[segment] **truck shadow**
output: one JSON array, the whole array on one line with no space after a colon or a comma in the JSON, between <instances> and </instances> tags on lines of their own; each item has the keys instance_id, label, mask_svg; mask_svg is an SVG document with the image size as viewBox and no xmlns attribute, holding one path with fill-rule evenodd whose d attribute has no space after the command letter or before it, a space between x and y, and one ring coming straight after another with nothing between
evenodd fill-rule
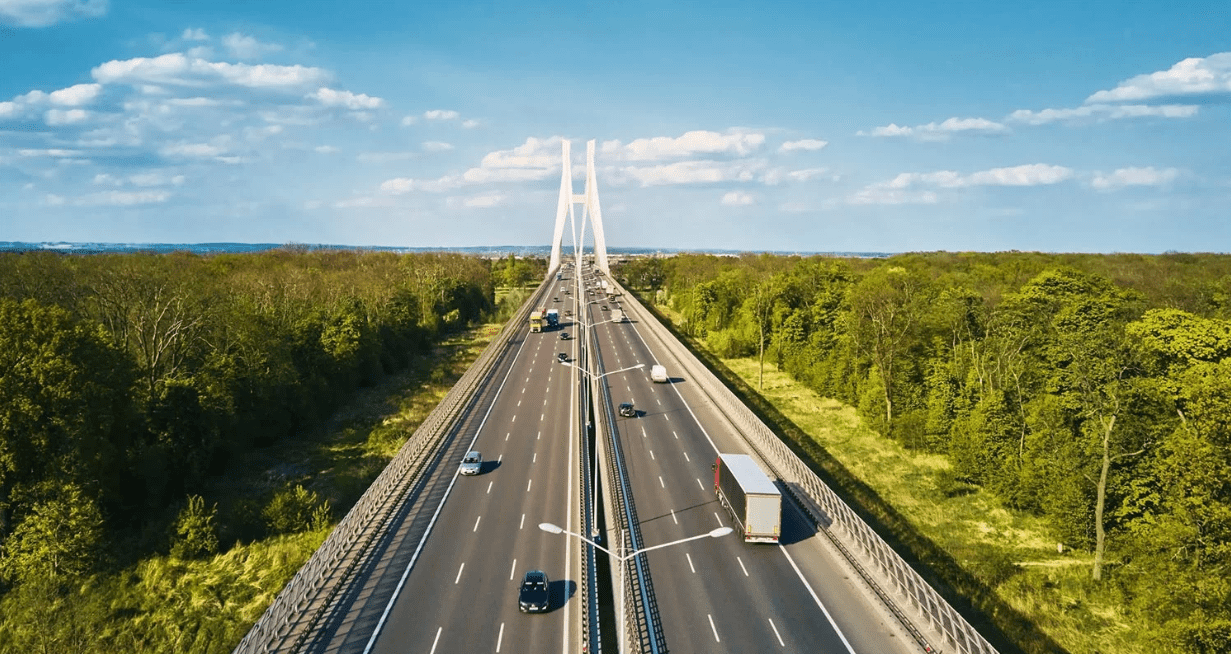
<instances>
[{"instance_id":1,"label":"truck shadow","mask_svg":"<svg viewBox=\"0 0 1231 654\"><path fill-rule=\"evenodd\" d=\"M717 499L682 508L675 509L675 517L678 518L691 511L697 511L711 507L718 512L720 516L724 516L726 512ZM671 513L668 513L641 520L639 524L644 525L659 520L672 518Z\"/></svg>"}]
</instances>

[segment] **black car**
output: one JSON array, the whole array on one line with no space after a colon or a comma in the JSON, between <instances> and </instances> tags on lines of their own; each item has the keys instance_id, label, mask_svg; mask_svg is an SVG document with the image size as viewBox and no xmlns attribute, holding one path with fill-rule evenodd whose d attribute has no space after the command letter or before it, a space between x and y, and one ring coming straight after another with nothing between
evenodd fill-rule
<instances>
[{"instance_id":1,"label":"black car","mask_svg":"<svg viewBox=\"0 0 1231 654\"><path fill-rule=\"evenodd\" d=\"M626 402L619 405L618 410L619 415L626 417L636 417L636 412L634 405L630 402Z\"/></svg>"},{"instance_id":2,"label":"black car","mask_svg":"<svg viewBox=\"0 0 1231 654\"><path fill-rule=\"evenodd\" d=\"M543 572L538 570L532 570L525 573L519 589L518 601L520 611L524 613L539 612L545 612L549 609L550 599L548 576Z\"/></svg>"},{"instance_id":3,"label":"black car","mask_svg":"<svg viewBox=\"0 0 1231 654\"><path fill-rule=\"evenodd\" d=\"M558 361L562 362L566 362L568 359L567 353L563 352L559 352L557 356Z\"/></svg>"},{"instance_id":4,"label":"black car","mask_svg":"<svg viewBox=\"0 0 1231 654\"><path fill-rule=\"evenodd\" d=\"M608 306L604 304L605 305L601 305L601 310L606 311L610 310L609 309Z\"/></svg>"},{"instance_id":5,"label":"black car","mask_svg":"<svg viewBox=\"0 0 1231 654\"><path fill-rule=\"evenodd\" d=\"M570 337L568 333L569 332L561 332L559 338L562 340L568 340Z\"/></svg>"}]
</instances>

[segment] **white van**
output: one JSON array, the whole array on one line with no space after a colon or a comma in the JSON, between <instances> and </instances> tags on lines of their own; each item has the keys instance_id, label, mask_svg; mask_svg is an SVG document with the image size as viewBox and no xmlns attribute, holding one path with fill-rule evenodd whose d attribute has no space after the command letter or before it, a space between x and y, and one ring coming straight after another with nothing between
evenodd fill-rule
<instances>
[{"instance_id":1,"label":"white van","mask_svg":"<svg viewBox=\"0 0 1231 654\"><path fill-rule=\"evenodd\" d=\"M651 380L656 383L665 383L669 381L665 367L661 365L653 365L650 374Z\"/></svg>"}]
</instances>

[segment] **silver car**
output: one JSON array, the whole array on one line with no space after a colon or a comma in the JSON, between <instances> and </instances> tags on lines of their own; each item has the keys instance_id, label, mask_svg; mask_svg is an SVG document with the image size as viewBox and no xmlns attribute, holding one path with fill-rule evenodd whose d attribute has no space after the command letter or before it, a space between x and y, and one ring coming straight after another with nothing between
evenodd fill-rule
<instances>
[{"instance_id":1,"label":"silver car","mask_svg":"<svg viewBox=\"0 0 1231 654\"><path fill-rule=\"evenodd\" d=\"M461 475L476 475L480 473L482 465L482 460L480 452L476 451L470 451L465 456L461 464L460 471Z\"/></svg>"}]
</instances>

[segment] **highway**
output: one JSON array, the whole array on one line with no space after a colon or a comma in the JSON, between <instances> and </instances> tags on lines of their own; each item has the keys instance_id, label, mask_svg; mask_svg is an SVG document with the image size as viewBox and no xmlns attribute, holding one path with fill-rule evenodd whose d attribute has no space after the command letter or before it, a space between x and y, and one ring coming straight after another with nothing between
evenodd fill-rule
<instances>
[{"instance_id":1,"label":"highway","mask_svg":"<svg viewBox=\"0 0 1231 654\"><path fill-rule=\"evenodd\" d=\"M737 535L698 540L648 553L668 651L675 653L778 651L789 652L913 652L913 646L880 608L872 605L794 506L784 499L782 546L746 543ZM646 547L699 534L731 523L714 496L711 466L718 452L745 452L744 447L694 388L676 373L669 384L653 384L647 375L650 366L667 357L651 352L635 323L607 323L609 313L592 304L589 308L604 368L610 371L644 363L644 369L608 378L612 404L631 400L638 410L638 417L616 419L644 541Z\"/></svg>"}]
</instances>

